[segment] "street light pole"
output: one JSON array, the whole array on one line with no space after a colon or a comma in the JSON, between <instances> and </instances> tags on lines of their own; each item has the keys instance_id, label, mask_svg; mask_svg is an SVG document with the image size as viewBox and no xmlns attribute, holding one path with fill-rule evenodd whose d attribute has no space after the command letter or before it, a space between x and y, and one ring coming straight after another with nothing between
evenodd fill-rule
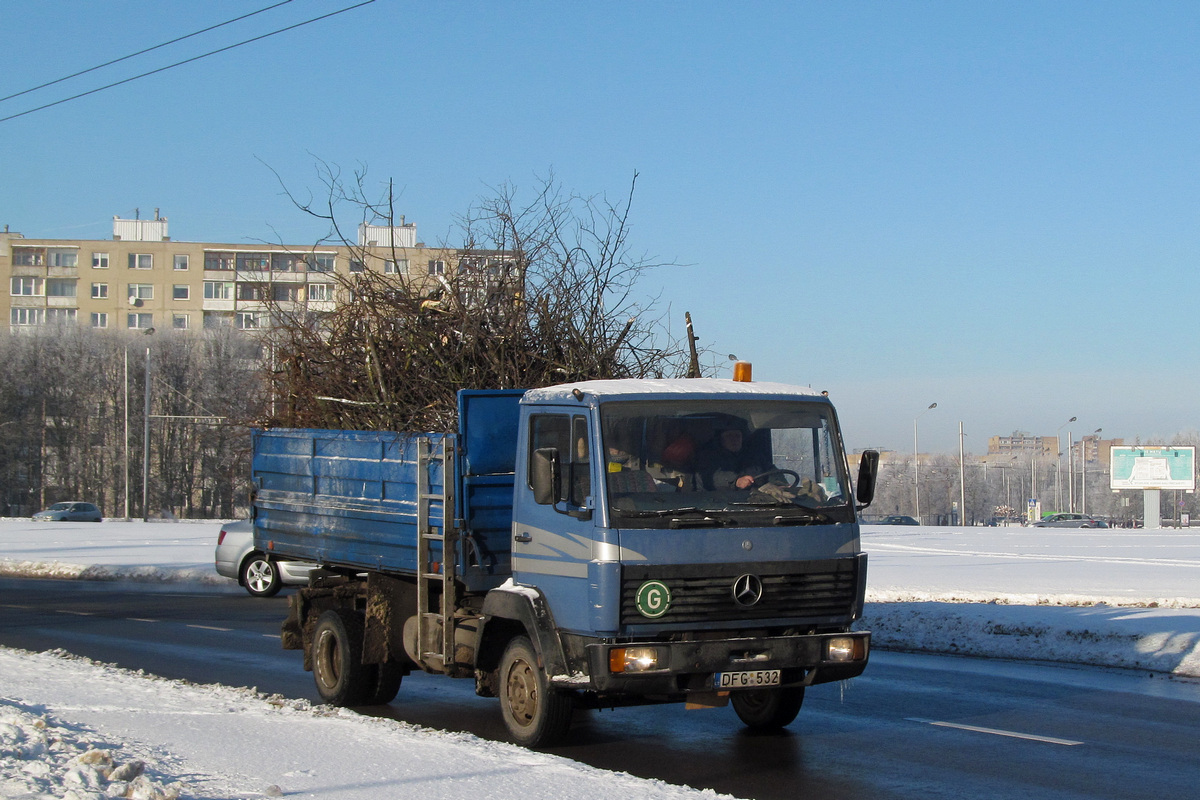
<instances>
[{"instance_id":1,"label":"street light pole","mask_svg":"<svg viewBox=\"0 0 1200 800\"><path fill-rule=\"evenodd\" d=\"M143 465L143 489L142 493L143 521L148 521L148 476L150 460L150 407L151 395L150 391L151 363L151 356L150 347L147 345L145 356L145 381L144 404Z\"/></svg>"},{"instance_id":2,"label":"street light pole","mask_svg":"<svg viewBox=\"0 0 1200 800\"><path fill-rule=\"evenodd\" d=\"M1061 443L1061 431L1067 425L1076 421L1078 417L1072 416L1067 422L1060 425L1056 432L1056 446L1057 450L1055 484L1056 491L1055 506L1055 511L1061 511L1062 503L1061 481L1062 463L1061 465L1063 450Z\"/></svg>"},{"instance_id":3,"label":"street light pole","mask_svg":"<svg viewBox=\"0 0 1200 800\"><path fill-rule=\"evenodd\" d=\"M129 499L129 385L128 342L124 348L124 470L124 517L127 522L130 518Z\"/></svg>"},{"instance_id":4,"label":"street light pole","mask_svg":"<svg viewBox=\"0 0 1200 800\"><path fill-rule=\"evenodd\" d=\"M1081 462L1082 476L1081 499L1081 513L1086 514L1086 476L1087 472L1086 465L1086 445L1081 441ZM1093 436L1097 436L1102 432L1102 428L1099 428L1094 431Z\"/></svg>"},{"instance_id":5,"label":"street light pole","mask_svg":"<svg viewBox=\"0 0 1200 800\"><path fill-rule=\"evenodd\" d=\"M937 407L937 402L932 403L914 419L914 501L915 515L919 524L921 520L920 513L919 488L919 459L918 436L918 421L925 413Z\"/></svg>"},{"instance_id":6,"label":"street light pole","mask_svg":"<svg viewBox=\"0 0 1200 800\"><path fill-rule=\"evenodd\" d=\"M960 498L959 525L966 525L965 482L965 463L963 422L960 420L959 425L960 487ZM986 488L986 460L984 466L985 474L984 483Z\"/></svg>"},{"instance_id":7,"label":"street light pole","mask_svg":"<svg viewBox=\"0 0 1200 800\"><path fill-rule=\"evenodd\" d=\"M150 461L150 440L151 382L151 348L147 344L145 353L144 410L143 451L143 484L142 499L143 521L148 521L148 477ZM156 332L154 327L144 329L143 334L148 336Z\"/></svg>"}]
</instances>

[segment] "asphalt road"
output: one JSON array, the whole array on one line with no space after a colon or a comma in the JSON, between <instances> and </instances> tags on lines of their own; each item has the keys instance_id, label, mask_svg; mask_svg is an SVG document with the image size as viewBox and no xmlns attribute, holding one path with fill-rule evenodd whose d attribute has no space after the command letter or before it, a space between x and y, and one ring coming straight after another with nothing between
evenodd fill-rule
<instances>
[{"instance_id":1,"label":"asphalt road","mask_svg":"<svg viewBox=\"0 0 1200 800\"><path fill-rule=\"evenodd\" d=\"M877 652L864 676L849 682L811 688L799 718L784 734L752 735L743 729L731 709L687 711L678 705L579 713L569 742L552 752L601 768L763 800L806 798L1107 798L1200 796L1200 684L1110 671ZM278 628L286 610L286 598L254 599L240 591L110 583L0 579L0 644L37 651L56 648L133 669L203 683L221 683L318 701L310 675L302 670L300 653L279 648ZM470 682L413 674L391 705L363 711L423 725L505 739L496 701L475 697Z\"/></svg>"}]
</instances>

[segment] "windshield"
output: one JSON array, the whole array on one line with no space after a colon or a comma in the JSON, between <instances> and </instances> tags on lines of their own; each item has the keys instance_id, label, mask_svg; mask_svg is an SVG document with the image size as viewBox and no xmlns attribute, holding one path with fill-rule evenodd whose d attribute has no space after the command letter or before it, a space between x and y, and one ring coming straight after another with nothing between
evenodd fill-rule
<instances>
[{"instance_id":1,"label":"windshield","mask_svg":"<svg viewBox=\"0 0 1200 800\"><path fill-rule=\"evenodd\" d=\"M601 415L609 507L615 524L629 527L713 527L727 525L817 524L854 521L844 461L830 406L817 402L742 399L730 400L613 403L602 406Z\"/></svg>"}]
</instances>

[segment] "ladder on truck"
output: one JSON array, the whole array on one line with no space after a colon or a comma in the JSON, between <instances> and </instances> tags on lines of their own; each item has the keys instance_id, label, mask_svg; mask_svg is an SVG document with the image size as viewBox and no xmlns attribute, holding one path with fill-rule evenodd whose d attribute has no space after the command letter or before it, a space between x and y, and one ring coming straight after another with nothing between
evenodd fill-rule
<instances>
[{"instance_id":1,"label":"ladder on truck","mask_svg":"<svg viewBox=\"0 0 1200 800\"><path fill-rule=\"evenodd\" d=\"M417 439L417 516L418 542L417 565L417 649L423 664L432 671L450 672L453 664L454 640L453 616L456 606L456 558L458 533L454 521L454 441L449 436L438 439L422 436ZM431 523L431 511L440 507L442 524L438 527ZM432 475L441 472L441 490L434 491Z\"/></svg>"}]
</instances>

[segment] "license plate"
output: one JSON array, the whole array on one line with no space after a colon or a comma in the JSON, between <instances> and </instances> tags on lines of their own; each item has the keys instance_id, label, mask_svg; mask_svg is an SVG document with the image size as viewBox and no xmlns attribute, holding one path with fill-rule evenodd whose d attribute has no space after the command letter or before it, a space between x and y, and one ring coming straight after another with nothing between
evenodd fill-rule
<instances>
[{"instance_id":1,"label":"license plate","mask_svg":"<svg viewBox=\"0 0 1200 800\"><path fill-rule=\"evenodd\" d=\"M766 670L726 672L715 673L713 683L714 689L748 689L778 686L781 682L781 670Z\"/></svg>"}]
</instances>

